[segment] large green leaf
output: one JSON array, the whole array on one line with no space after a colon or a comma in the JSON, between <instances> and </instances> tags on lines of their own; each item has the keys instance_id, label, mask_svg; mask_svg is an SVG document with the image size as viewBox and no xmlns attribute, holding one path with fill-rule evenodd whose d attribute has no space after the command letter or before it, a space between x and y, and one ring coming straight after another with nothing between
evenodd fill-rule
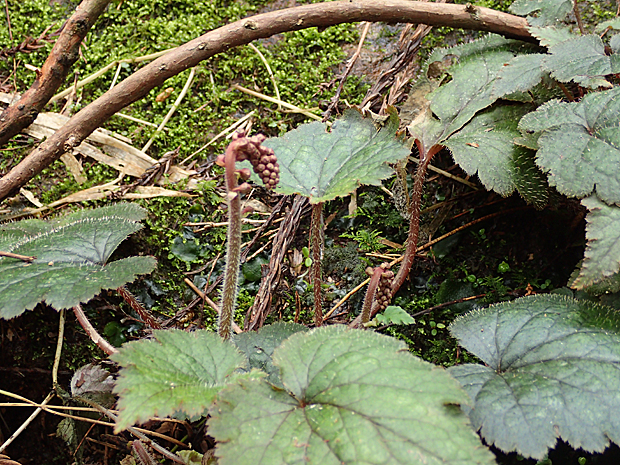
<instances>
[{"instance_id":1,"label":"large green leaf","mask_svg":"<svg viewBox=\"0 0 620 465\"><path fill-rule=\"evenodd\" d=\"M298 193L308 197L311 203L319 203L347 195L361 184L379 185L381 180L390 176L393 171L387 164L407 157L410 151L401 138L396 136L399 122L395 110L391 112L389 118L381 129L377 129L371 119L365 119L357 110L348 110L343 118L334 122L331 132L325 131L325 125L317 122L302 125L280 137L266 140L264 145L273 149L277 156L280 167L280 181L276 191L285 194Z\"/></svg>"},{"instance_id":2,"label":"large green leaf","mask_svg":"<svg viewBox=\"0 0 620 465\"><path fill-rule=\"evenodd\" d=\"M475 402L469 414L473 424L487 442L505 451L516 451L527 457L542 458L559 437L575 448L601 452L611 441L620 443L620 314L615 310L589 302L556 295L538 295L473 311L455 320L449 329L465 348L480 358L486 365L463 365L450 368L450 373L458 379Z\"/></svg>"},{"instance_id":3,"label":"large green leaf","mask_svg":"<svg viewBox=\"0 0 620 465\"><path fill-rule=\"evenodd\" d=\"M455 161L470 175L478 174L481 181L487 189L493 190L501 195L506 196L512 193L516 186L513 160L518 148L513 142L514 138L520 135L517 127L519 119L528 112L528 107L524 105L497 106L496 107L478 114L460 131L450 137L444 143L451 151Z\"/></svg>"},{"instance_id":4,"label":"large green leaf","mask_svg":"<svg viewBox=\"0 0 620 465\"><path fill-rule=\"evenodd\" d=\"M512 93L527 91L536 86L542 79L545 73L542 68L542 62L546 55L542 54L531 54L527 55L520 55L514 58L505 66L500 70L494 83L493 92L493 96L499 98Z\"/></svg>"},{"instance_id":5,"label":"large green leaf","mask_svg":"<svg viewBox=\"0 0 620 465\"><path fill-rule=\"evenodd\" d=\"M572 10L573 6L572 0L517 0L511 4L510 9L515 15L529 15L527 18L529 24L533 26L543 26L561 23Z\"/></svg>"},{"instance_id":6,"label":"large green leaf","mask_svg":"<svg viewBox=\"0 0 620 465\"><path fill-rule=\"evenodd\" d=\"M443 128L439 142L462 128L479 111L491 105L498 98L493 95L493 86L498 73L514 56L515 42L496 36L489 36L467 45L445 50L432 55L429 61L444 58L443 54L455 54L459 61L448 70L453 79L427 96L431 103L430 108L442 123Z\"/></svg>"},{"instance_id":7,"label":"large green leaf","mask_svg":"<svg viewBox=\"0 0 620 465\"><path fill-rule=\"evenodd\" d=\"M598 35L584 35L556 44L549 49L550 54L543 60L542 65L544 69L550 72L552 77L562 82L574 81L581 85L595 89L602 87L612 87L611 83L603 78L607 75L620 72L620 60L616 54L608 55L605 50L605 46L601 39Z\"/></svg>"},{"instance_id":8,"label":"large green leaf","mask_svg":"<svg viewBox=\"0 0 620 465\"><path fill-rule=\"evenodd\" d=\"M261 370L268 374L267 381L272 384L281 386L279 369L273 365L272 358L275 349L280 346L282 342L293 334L302 331L308 331L307 327L299 324L278 322L271 325L262 327L258 332L251 331L242 333L233 337L233 343L246 357L248 361L248 369L256 368Z\"/></svg>"},{"instance_id":9,"label":"large green leaf","mask_svg":"<svg viewBox=\"0 0 620 465\"><path fill-rule=\"evenodd\" d=\"M583 197L589 195L595 187L598 197L609 203L620 203L620 132L618 128L620 121L620 86L611 90L588 94L578 103L551 101L540 107L535 111L523 117L518 126L524 132L540 133L538 140L537 164L546 172L550 172L549 183L557 187L558 191L568 196Z\"/></svg>"},{"instance_id":10,"label":"large green leaf","mask_svg":"<svg viewBox=\"0 0 620 465\"><path fill-rule=\"evenodd\" d=\"M480 163L482 159L489 160L499 153L494 148L496 138L495 134L479 134L480 138L491 144L484 146L467 138L480 131L480 124L487 124L484 120L492 119L493 111L489 115L481 116L479 121L474 121L477 113L491 106L499 98L493 90L499 73L516 54L531 51L531 47L498 36L490 35L481 40L447 49L436 50L430 57L425 65L424 79L432 83L431 88L436 87L441 80L448 82L426 95L428 103L419 105L419 113L408 129L422 149L427 152L435 145L448 145L456 156L467 165L468 172L475 173L481 168L480 174L486 184L504 194L513 190L515 184L511 180L511 170L493 174ZM493 160L493 164L508 166L506 152L501 152L499 160ZM436 64L440 64L441 73L435 77L432 72ZM500 137L504 148L508 145L507 136ZM442 69L451 62L453 63L445 73ZM480 151L468 150L475 147ZM450 79L444 79L448 74Z\"/></svg>"},{"instance_id":11,"label":"large green leaf","mask_svg":"<svg viewBox=\"0 0 620 465\"><path fill-rule=\"evenodd\" d=\"M89 300L103 289L116 288L134 280L137 275L151 272L155 266L155 260L151 257L131 257L106 264L113 252L126 237L142 227L138 222L145 216L145 211L137 206L129 204L120 204L98 209L81 211L51 222L32 220L0 226L0 244L6 252L37 257L30 264L10 257L0 257L0 274L4 277L0 282L0 318L11 318L35 307L38 302L45 301L56 309L68 308Z\"/></svg>"},{"instance_id":12,"label":"large green leaf","mask_svg":"<svg viewBox=\"0 0 620 465\"><path fill-rule=\"evenodd\" d=\"M298 333L286 340L274 353L274 364L280 368L285 390L276 388L262 380L243 380L222 390L210 412L209 432L218 442L217 453L221 465L319 464L323 465L375 463L388 464L462 464L493 463L492 455L480 443L454 405L465 402L467 397L444 371L412 356L402 342L375 333L346 329L342 327L325 327L308 333Z\"/></svg>"},{"instance_id":13,"label":"large green leaf","mask_svg":"<svg viewBox=\"0 0 620 465\"><path fill-rule=\"evenodd\" d=\"M577 37L568 27L562 26L555 26L539 27L533 26L528 28L528 30L532 36L538 39L540 44L545 47L550 47L560 43Z\"/></svg>"},{"instance_id":14,"label":"large green leaf","mask_svg":"<svg viewBox=\"0 0 620 465\"><path fill-rule=\"evenodd\" d=\"M588 241L582 265L578 277L573 281L572 286L578 289L582 289L602 280L616 273L620 267L620 207L608 205L602 202L595 196L591 196L582 200L582 204L589 210L586 220L587 222L586 237Z\"/></svg>"},{"instance_id":15,"label":"large green leaf","mask_svg":"<svg viewBox=\"0 0 620 465\"><path fill-rule=\"evenodd\" d=\"M190 333L178 330L160 330L152 332L155 339L130 342L122 346L117 354L112 354L111 359L122 366L114 392L119 395L119 415L115 430L119 431L136 423L141 423L154 416L169 416L174 414L183 418L205 414L217 392L228 383L240 376L254 376L254 373L247 375L232 374L235 370L244 366L244 357L229 343L224 341L212 332L201 330Z\"/></svg>"}]
</instances>

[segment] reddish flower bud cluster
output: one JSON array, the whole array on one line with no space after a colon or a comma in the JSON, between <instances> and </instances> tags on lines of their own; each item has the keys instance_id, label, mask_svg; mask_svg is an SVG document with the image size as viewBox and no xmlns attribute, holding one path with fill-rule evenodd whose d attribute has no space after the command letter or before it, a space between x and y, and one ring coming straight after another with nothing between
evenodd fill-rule
<instances>
[{"instance_id":1,"label":"reddish flower bud cluster","mask_svg":"<svg viewBox=\"0 0 620 465\"><path fill-rule=\"evenodd\" d=\"M273 189L279 181L279 174L280 172L277 158L272 149L262 146L261 143L267 138L263 135L257 135L246 139L247 144L243 144L239 151L238 161L248 159L251 163L255 173L260 176L266 188ZM233 139L239 139L244 136L240 134L233 136Z\"/></svg>"},{"instance_id":2,"label":"reddish flower bud cluster","mask_svg":"<svg viewBox=\"0 0 620 465\"><path fill-rule=\"evenodd\" d=\"M267 137L263 135L258 135L251 137L246 137L244 132L236 132L233 136L233 141L229 146L228 150L232 149L235 155L235 161L249 160L253 167L254 172L260 176L266 188L273 189L279 181L279 166L276 155L272 149L260 145ZM250 173L248 169L235 170L243 180L249 179ZM225 155L223 154L218 157L216 163L220 166L225 166Z\"/></svg>"},{"instance_id":3,"label":"reddish flower bud cluster","mask_svg":"<svg viewBox=\"0 0 620 465\"><path fill-rule=\"evenodd\" d=\"M394 277L394 273L390 270L385 270L382 274L380 280L375 296L375 299L379 306L381 311L385 310L391 301L392 297L392 285ZM383 264L382 267L383 269L385 264Z\"/></svg>"}]
</instances>

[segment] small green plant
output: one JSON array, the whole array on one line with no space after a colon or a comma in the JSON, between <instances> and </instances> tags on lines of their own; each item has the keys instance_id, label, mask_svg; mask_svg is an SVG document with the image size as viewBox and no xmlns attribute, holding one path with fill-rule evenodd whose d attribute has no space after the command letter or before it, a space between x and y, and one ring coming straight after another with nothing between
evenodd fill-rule
<instances>
[{"instance_id":1,"label":"small green plant","mask_svg":"<svg viewBox=\"0 0 620 465\"><path fill-rule=\"evenodd\" d=\"M349 331L333 326L302 335L306 327L280 324L264 328L256 334L241 334L231 340L246 356L245 360L235 348L203 330L190 334L180 332L155 332L156 341L140 341L127 344L111 358L123 366L115 392L120 395L118 429L122 429L153 415L181 414L187 417L211 414L209 431L220 443L220 461L225 464L278 463L284 461L373 460L378 456L396 456L397 464L419 459L460 463L492 463L491 456L463 426L464 417L446 406L466 401L443 372L433 370L432 366L402 351L405 345L370 332ZM277 164L272 151L261 146L262 138L249 139L238 134L218 162L226 166L229 213L228 251L218 331L223 340L231 339L240 251L240 208L235 204L247 189L244 184L237 186L236 176L249 179L249 169L236 170L235 162L249 159L263 180L277 179ZM376 291L383 292L389 302L392 273L384 266L373 269L362 322L367 323ZM325 376L346 360L365 359L372 353L373 364L350 364L326 385ZM370 450L355 440L334 448L325 442L341 442L343 429L349 437L357 437L364 432L365 440L374 441ZM450 429L450 445L443 439L427 440L428 431ZM387 401L376 394L385 391L385 380L390 380L391 392ZM412 420L424 422L424 430L409 428ZM274 396L273 385L286 388ZM265 408L268 412L269 424L264 424ZM376 406L368 402L368 395L375 399ZM413 391L409 388L413 383L419 386ZM257 409L247 409L248 401ZM366 374L360 377L360 367Z\"/></svg>"},{"instance_id":2,"label":"small green plant","mask_svg":"<svg viewBox=\"0 0 620 465\"><path fill-rule=\"evenodd\" d=\"M353 233L344 233L340 235L340 237L352 239L359 244L360 249L366 252L377 252L386 246L380 242L379 238L381 234L379 231L370 231L363 229L359 229Z\"/></svg>"}]
</instances>

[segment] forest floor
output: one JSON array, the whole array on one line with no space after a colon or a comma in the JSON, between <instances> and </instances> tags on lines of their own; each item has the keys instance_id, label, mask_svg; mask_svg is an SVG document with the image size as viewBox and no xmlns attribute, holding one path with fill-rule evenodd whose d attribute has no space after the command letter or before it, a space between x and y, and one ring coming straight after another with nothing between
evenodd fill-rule
<instances>
[{"instance_id":1,"label":"forest floor","mask_svg":"<svg viewBox=\"0 0 620 465\"><path fill-rule=\"evenodd\" d=\"M461 350L446 328L455 317L470 309L521 296L552 291L572 293L565 285L584 251L585 212L578 202L554 196L542 211L528 205L516 194L506 199L489 192L455 165L449 152L440 153L432 163L453 177L431 172L425 186L420 246L444 234L447 238L419 254L407 282L393 300L416 320L412 325L384 325L376 329L406 342L415 355L445 367L474 358ZM273 96L273 82L259 53L245 46L198 65L191 90L167 126L153 141L148 152L155 160L180 147L175 162L196 173L168 187L177 195L137 200L149 212L144 229L127 240L113 257L148 253L159 259L157 271L127 286L154 316L176 328L214 328L215 314L191 288L206 290L217 301L216 281L221 272L225 242L222 172L213 163L228 143L224 136L207 143L251 113L252 129L275 137L307 120L304 116L243 92L233 85ZM325 314L338 304L330 322L347 322L360 312L363 290L347 295L366 278L364 267L399 258L409 225L395 205L395 179L388 179L382 187L363 187L351 198L335 200L326 206L326 236L324 258ZM89 35L76 68L81 79L117 59L141 56L175 46L209 29L256 12L296 5L295 1L281 0L268 3L177 2L168 10L165 2L134 1L111 7ZM355 52L364 25L343 25L320 32L312 30L276 36L256 44L270 64L282 101L322 114L346 68L346 59ZM0 389L39 403L51 391L51 373L58 334L58 312L42 304L18 318L0 321ZM116 464L127 456L128 434L113 435L110 428L79 422L68 446L56 432L61 417L44 412L8 447L8 456L22 464L83 463ZM85 181L79 182L59 160L25 187L31 198L21 195L2 205L4 217L16 219L24 209L60 201L55 208L40 211L39 216L48 218L76 208L96 206L106 203L86 192L83 202L61 202L71 194L115 180L119 174L111 167L80 156ZM267 322L280 320L312 324L312 293L307 282L304 248L308 247L309 211L303 212L290 248L283 252L285 266L274 290L272 307ZM254 210L244 231L244 242L252 241L267 217L272 219L250 251L243 269L237 323L242 326L261 282L261 265L269 261L271 239L284 220L289 201L278 215L269 216L281 198L258 188L252 193ZM396 55L403 25L372 26L361 54L345 84L340 101L359 105ZM129 115L148 124L114 117L104 127L130 139L138 149L147 143L189 76L184 72L126 110ZM127 303L114 292L105 292L84 306L87 314L98 329L116 345L143 336L145 329ZM68 14L60 4L39 0L28 0L8 7L13 37L0 31L0 47L18 44L29 35L36 37L53 23L52 32ZM72 374L85 363L109 363L72 317L67 318L59 376L59 387L68 391ZM24 63L40 66L52 46L42 42L43 48L0 60L0 92L24 91L31 80ZM146 427L205 452L212 446L202 423L175 425L153 422ZM113 81L114 69L74 95L73 106L50 105L47 111L71 115L107 90ZM616 446L601 454L586 454L561 444L549 455L552 462L565 464L606 463L619 458ZM447 46L476 37L442 28L427 35L408 73L412 77L418 72L415 64L437 46ZM0 175L27 155L38 142L34 135L21 135L0 150ZM0 405L0 445L27 419L33 408ZM533 464L537 462L497 452L499 464ZM141 66L127 63L118 66L120 80ZM393 102L401 111L407 99L407 86ZM485 6L507 9L508 1L487 1ZM370 101L370 108L379 112L382 98ZM410 162L406 170L413 173L416 164ZM128 184L135 180L125 176L120 182ZM52 404L63 405L59 397Z\"/></svg>"}]
</instances>

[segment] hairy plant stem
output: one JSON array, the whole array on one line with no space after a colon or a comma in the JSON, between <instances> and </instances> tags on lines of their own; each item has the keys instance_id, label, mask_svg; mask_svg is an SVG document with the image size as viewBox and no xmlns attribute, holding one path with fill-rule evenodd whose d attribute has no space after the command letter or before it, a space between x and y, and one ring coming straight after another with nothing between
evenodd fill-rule
<instances>
[{"instance_id":1,"label":"hairy plant stem","mask_svg":"<svg viewBox=\"0 0 620 465\"><path fill-rule=\"evenodd\" d=\"M410 222L408 235L406 243L406 249L399 270L392 283L392 295L393 297L407 278L415 259L419 230L419 223L421 208L421 200L423 191L423 187L428 167L433 156L444 147L440 145L434 145L427 152L423 145L417 139L416 142L420 155L420 159L414 180L414 184L411 196L410 215ZM359 328L361 321L361 313L348 326L352 328ZM380 308L378 304L374 301L370 315L371 319L378 312Z\"/></svg>"},{"instance_id":2,"label":"hairy plant stem","mask_svg":"<svg viewBox=\"0 0 620 465\"><path fill-rule=\"evenodd\" d=\"M395 295L407 278L415 259L417 244L419 233L419 226L421 206L421 202L423 191L423 187L428 167L433 156L444 147L437 145L432 147L427 151L416 139L420 155L420 161L415 175L413 188L411 194L410 215L410 222L408 235L406 243L406 250L400 267L392 285L392 295Z\"/></svg>"},{"instance_id":3,"label":"hairy plant stem","mask_svg":"<svg viewBox=\"0 0 620 465\"><path fill-rule=\"evenodd\" d=\"M310 276L313 284L314 302L314 322L316 327L320 327L323 323L322 298L321 280L322 276L322 263L323 241L323 202L312 205L310 237L312 265Z\"/></svg>"},{"instance_id":4,"label":"hairy plant stem","mask_svg":"<svg viewBox=\"0 0 620 465\"><path fill-rule=\"evenodd\" d=\"M153 329L161 329L162 327L160 323L156 320L153 317L146 309L124 285L116 289L119 294L130 306L138 315L146 325Z\"/></svg>"},{"instance_id":5,"label":"hairy plant stem","mask_svg":"<svg viewBox=\"0 0 620 465\"><path fill-rule=\"evenodd\" d=\"M363 325L369 322L371 317L371 311L377 289L382 275L384 271L384 269L380 267L375 267L369 283L365 297L361 314L361 324Z\"/></svg>"},{"instance_id":6,"label":"hairy plant stem","mask_svg":"<svg viewBox=\"0 0 620 465\"><path fill-rule=\"evenodd\" d=\"M237 143L233 140L226 150L225 157L225 174L227 190L228 210L227 252L224 279L218 323L218 335L226 340L232 336L232 326L237 294L240 259L241 241L241 206L240 193L236 192L237 183L235 171L236 153Z\"/></svg>"},{"instance_id":7,"label":"hairy plant stem","mask_svg":"<svg viewBox=\"0 0 620 465\"><path fill-rule=\"evenodd\" d=\"M80 305L79 304L75 306L74 305L73 310L78 321L82 327L86 332L92 341L102 350L108 355L111 355L119 351L118 349L111 345L106 339L102 337L92 325L86 316Z\"/></svg>"},{"instance_id":8,"label":"hairy plant stem","mask_svg":"<svg viewBox=\"0 0 620 465\"><path fill-rule=\"evenodd\" d=\"M62 309L60 312L59 328L58 332L57 345L52 372L52 385L54 390L58 384L58 372L62 350L63 343L64 339L65 326L66 316L66 310Z\"/></svg>"}]
</instances>

